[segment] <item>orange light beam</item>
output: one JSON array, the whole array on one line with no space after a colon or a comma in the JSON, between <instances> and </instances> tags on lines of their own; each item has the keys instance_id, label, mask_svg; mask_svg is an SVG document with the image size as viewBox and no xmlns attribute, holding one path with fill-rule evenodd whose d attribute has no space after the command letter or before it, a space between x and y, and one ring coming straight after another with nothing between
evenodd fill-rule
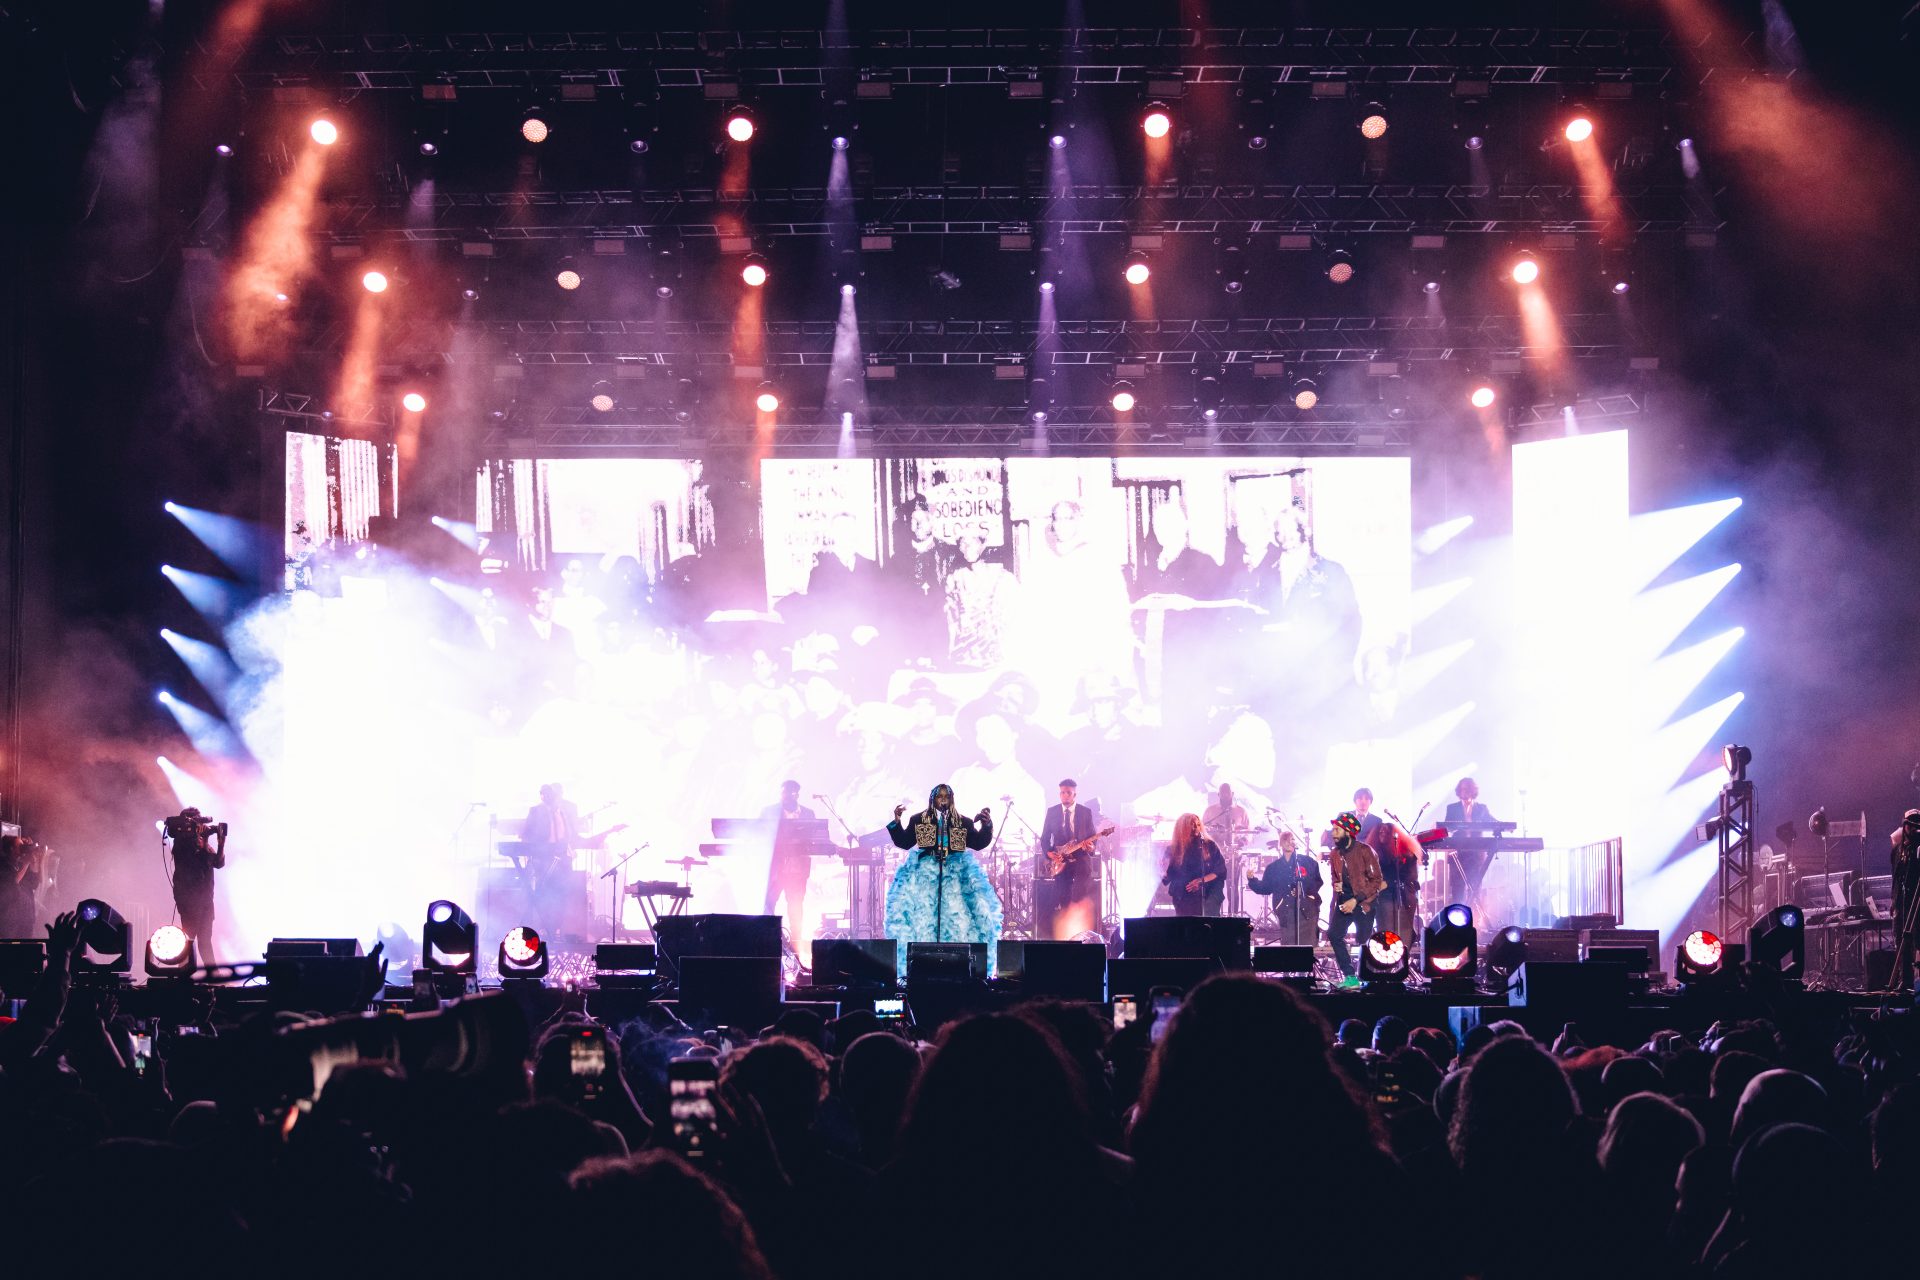
<instances>
[{"instance_id":1,"label":"orange light beam","mask_svg":"<svg viewBox=\"0 0 1920 1280\"><path fill-rule=\"evenodd\" d=\"M238 360L250 360L262 354L272 343L284 339L291 331L290 310L280 295L290 298L313 271L313 252L307 231L325 167L324 148L310 143L302 149L291 172L270 201L255 216L245 231L242 247L225 287L228 337Z\"/></svg>"}]
</instances>

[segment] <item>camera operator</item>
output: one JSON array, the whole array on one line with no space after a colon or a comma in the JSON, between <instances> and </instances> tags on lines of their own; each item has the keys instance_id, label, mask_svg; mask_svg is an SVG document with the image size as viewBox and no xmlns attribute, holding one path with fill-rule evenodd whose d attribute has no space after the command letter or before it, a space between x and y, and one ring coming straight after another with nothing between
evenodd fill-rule
<instances>
[{"instance_id":1,"label":"camera operator","mask_svg":"<svg viewBox=\"0 0 1920 1280\"><path fill-rule=\"evenodd\" d=\"M226 822L216 823L189 806L178 815L165 820L166 835L171 842L173 861L172 890L182 929L199 944L203 961L210 959L214 913L214 872L225 866L225 846L228 829Z\"/></svg>"}]
</instances>

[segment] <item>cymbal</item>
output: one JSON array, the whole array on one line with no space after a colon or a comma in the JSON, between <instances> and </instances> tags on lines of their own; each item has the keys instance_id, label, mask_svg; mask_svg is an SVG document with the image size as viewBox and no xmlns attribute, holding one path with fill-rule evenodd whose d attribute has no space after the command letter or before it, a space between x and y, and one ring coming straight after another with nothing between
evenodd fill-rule
<instances>
[{"instance_id":1,"label":"cymbal","mask_svg":"<svg viewBox=\"0 0 1920 1280\"><path fill-rule=\"evenodd\" d=\"M708 865L702 858L686 857L678 860L667 860L665 865L686 868L698 867Z\"/></svg>"},{"instance_id":2,"label":"cymbal","mask_svg":"<svg viewBox=\"0 0 1920 1280\"><path fill-rule=\"evenodd\" d=\"M1150 834L1153 828L1149 821L1121 827L1117 827L1110 838L1119 839L1125 839Z\"/></svg>"}]
</instances>

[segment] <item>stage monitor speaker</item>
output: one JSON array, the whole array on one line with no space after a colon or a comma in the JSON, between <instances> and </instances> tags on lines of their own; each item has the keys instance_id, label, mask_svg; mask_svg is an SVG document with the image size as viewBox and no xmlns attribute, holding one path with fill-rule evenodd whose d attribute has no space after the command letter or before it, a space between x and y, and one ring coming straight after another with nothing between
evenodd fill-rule
<instances>
[{"instance_id":1,"label":"stage monitor speaker","mask_svg":"<svg viewBox=\"0 0 1920 1280\"><path fill-rule=\"evenodd\" d=\"M811 943L811 973L814 984L824 986L867 983L891 985L898 976L898 942L890 938L816 939Z\"/></svg>"},{"instance_id":2,"label":"stage monitor speaker","mask_svg":"<svg viewBox=\"0 0 1920 1280\"><path fill-rule=\"evenodd\" d=\"M988 976L987 943L963 943L909 942L908 946L907 973L909 983L963 983L971 981L985 981Z\"/></svg>"},{"instance_id":3,"label":"stage monitor speaker","mask_svg":"<svg viewBox=\"0 0 1920 1280\"><path fill-rule=\"evenodd\" d=\"M299 953L268 958L264 964L268 979L268 1001L273 1010L333 1016L363 1011L382 990L376 960L355 955Z\"/></svg>"},{"instance_id":4,"label":"stage monitor speaker","mask_svg":"<svg viewBox=\"0 0 1920 1280\"><path fill-rule=\"evenodd\" d=\"M32 939L0 939L0 993L11 999L26 999L46 966L46 948L44 940Z\"/></svg>"},{"instance_id":5,"label":"stage monitor speaker","mask_svg":"<svg viewBox=\"0 0 1920 1280\"><path fill-rule=\"evenodd\" d=\"M756 1030L770 1023L778 1014L783 994L780 956L681 955L678 1000L680 1016L696 1027L727 1025Z\"/></svg>"},{"instance_id":6,"label":"stage monitor speaker","mask_svg":"<svg viewBox=\"0 0 1920 1280\"><path fill-rule=\"evenodd\" d=\"M655 943L599 943L594 950L596 973L652 973L657 969L658 957Z\"/></svg>"},{"instance_id":7,"label":"stage monitor speaker","mask_svg":"<svg viewBox=\"0 0 1920 1280\"><path fill-rule=\"evenodd\" d=\"M1107 958L1102 943L1030 940L1018 945L1021 952L1018 974L1023 995L1029 997L1050 997L1075 1001L1098 1002L1105 1000ZM1002 979L1015 976L1003 968L997 973Z\"/></svg>"},{"instance_id":8,"label":"stage monitor speaker","mask_svg":"<svg viewBox=\"0 0 1920 1280\"><path fill-rule=\"evenodd\" d=\"M1865 958L1865 989L1870 992L1887 991L1892 983L1896 953L1891 949L1876 948L1868 951ZM0 974L0 988L5 988L5 976ZM0 943L0 947L11 945Z\"/></svg>"},{"instance_id":9,"label":"stage monitor speaker","mask_svg":"<svg viewBox=\"0 0 1920 1280\"><path fill-rule=\"evenodd\" d=\"M1312 974L1315 966L1315 948L1310 945L1268 945L1253 948L1253 968L1255 972L1266 974Z\"/></svg>"},{"instance_id":10,"label":"stage monitor speaker","mask_svg":"<svg viewBox=\"0 0 1920 1280\"><path fill-rule=\"evenodd\" d=\"M1128 917L1124 923L1123 957L1134 959L1204 957L1214 960L1220 967L1231 970L1248 970L1251 966L1251 921L1245 917L1176 917Z\"/></svg>"},{"instance_id":11,"label":"stage monitor speaker","mask_svg":"<svg viewBox=\"0 0 1920 1280\"><path fill-rule=\"evenodd\" d=\"M654 931L661 968L671 975L677 975L680 960L685 957L780 957L782 917L775 915L701 914L661 917Z\"/></svg>"},{"instance_id":12,"label":"stage monitor speaker","mask_svg":"<svg viewBox=\"0 0 1920 1280\"><path fill-rule=\"evenodd\" d=\"M274 938L268 942L264 958L268 960L313 957L358 957L364 954L357 938Z\"/></svg>"},{"instance_id":13,"label":"stage monitor speaker","mask_svg":"<svg viewBox=\"0 0 1920 1280\"><path fill-rule=\"evenodd\" d=\"M1174 957L1124 958L1109 960L1107 974L1109 997L1128 995L1145 998L1155 986L1175 987L1185 993L1221 969L1215 960L1204 957Z\"/></svg>"},{"instance_id":14,"label":"stage monitor speaker","mask_svg":"<svg viewBox=\"0 0 1920 1280\"><path fill-rule=\"evenodd\" d=\"M1628 966L1621 964L1588 964L1535 960L1530 952L1528 958L1511 977L1508 990L1508 1006L1514 1008L1538 1007L1599 1012L1625 1004L1628 993Z\"/></svg>"},{"instance_id":15,"label":"stage monitor speaker","mask_svg":"<svg viewBox=\"0 0 1920 1280\"><path fill-rule=\"evenodd\" d=\"M1580 961L1580 933L1575 929L1524 928L1523 933L1528 962L1550 962L1576 964Z\"/></svg>"}]
</instances>

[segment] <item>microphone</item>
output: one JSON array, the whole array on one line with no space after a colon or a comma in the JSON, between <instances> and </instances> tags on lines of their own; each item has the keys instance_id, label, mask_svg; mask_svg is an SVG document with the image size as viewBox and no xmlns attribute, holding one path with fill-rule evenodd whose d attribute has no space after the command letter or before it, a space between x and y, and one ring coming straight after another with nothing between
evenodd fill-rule
<instances>
[{"instance_id":1,"label":"microphone","mask_svg":"<svg viewBox=\"0 0 1920 1280\"><path fill-rule=\"evenodd\" d=\"M809 797L824 803L826 799L823 794L814 793Z\"/></svg>"},{"instance_id":2,"label":"microphone","mask_svg":"<svg viewBox=\"0 0 1920 1280\"><path fill-rule=\"evenodd\" d=\"M1004 795L999 798L1003 803L1009 804L1013 804L1013 798L1009 795Z\"/></svg>"}]
</instances>

